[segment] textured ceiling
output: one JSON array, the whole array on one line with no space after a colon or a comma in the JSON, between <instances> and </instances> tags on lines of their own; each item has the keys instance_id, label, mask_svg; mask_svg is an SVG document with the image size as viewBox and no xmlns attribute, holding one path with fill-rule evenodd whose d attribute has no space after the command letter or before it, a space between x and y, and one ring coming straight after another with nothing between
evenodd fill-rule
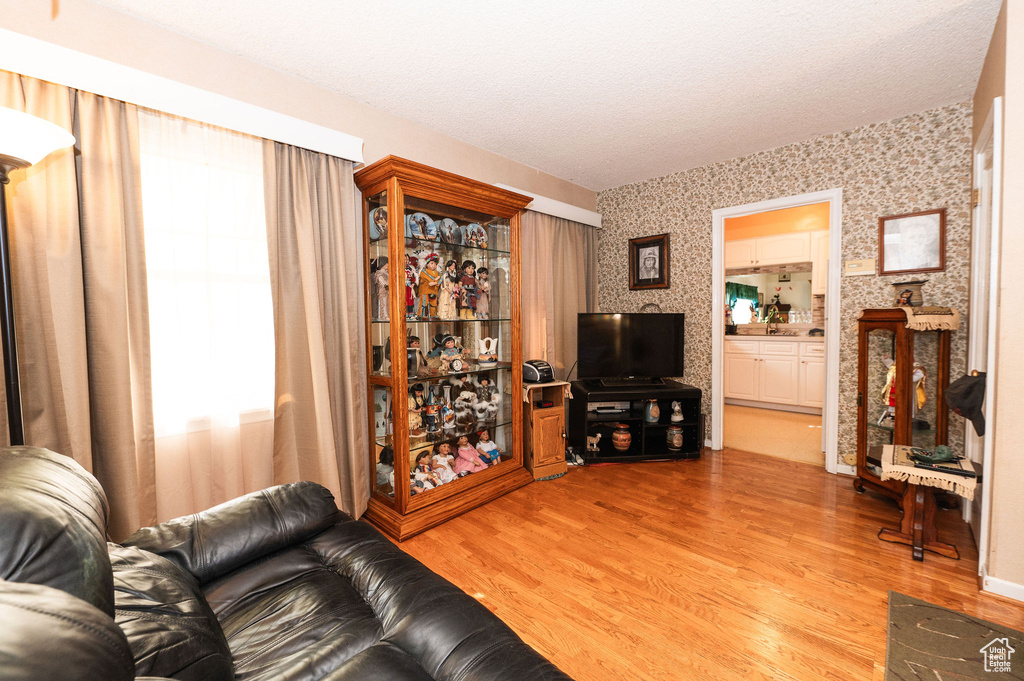
<instances>
[{"instance_id":1,"label":"textured ceiling","mask_svg":"<svg viewBox=\"0 0 1024 681\"><path fill-rule=\"evenodd\" d=\"M97 0L106 5L308 81L586 187L599 190L731 158L828 133L968 99L973 95L1001 0L633 0L455 0L428 2L417 0L303 0Z\"/></svg>"}]
</instances>

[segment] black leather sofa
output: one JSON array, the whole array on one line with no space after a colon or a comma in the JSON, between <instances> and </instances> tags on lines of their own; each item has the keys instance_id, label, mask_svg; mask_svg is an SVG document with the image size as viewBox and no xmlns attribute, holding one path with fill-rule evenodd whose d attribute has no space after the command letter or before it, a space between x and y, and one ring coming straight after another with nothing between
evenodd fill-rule
<instances>
[{"instance_id":1,"label":"black leather sofa","mask_svg":"<svg viewBox=\"0 0 1024 681\"><path fill-rule=\"evenodd\" d=\"M310 482L288 484L251 494L198 514L137 531L120 545L106 542L107 499L95 479L71 459L41 448L15 447L0 450L0 680L116 681L152 677L201 680L468 681L508 681L569 679L480 604L397 548L370 526L340 513L327 489Z\"/></svg>"}]
</instances>

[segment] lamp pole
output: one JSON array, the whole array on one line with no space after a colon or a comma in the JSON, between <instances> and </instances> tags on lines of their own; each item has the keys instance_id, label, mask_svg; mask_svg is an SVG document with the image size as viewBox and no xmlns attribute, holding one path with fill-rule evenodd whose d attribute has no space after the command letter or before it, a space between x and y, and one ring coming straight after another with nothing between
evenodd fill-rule
<instances>
[{"instance_id":1,"label":"lamp pole","mask_svg":"<svg viewBox=\"0 0 1024 681\"><path fill-rule=\"evenodd\" d=\"M4 366L8 422L11 445L25 445L15 324L12 280L10 261L6 197L6 186L9 182L9 172L25 165L16 159L0 155L0 281L2 296L0 300L0 340L2 340L2 354Z\"/></svg>"},{"instance_id":2,"label":"lamp pole","mask_svg":"<svg viewBox=\"0 0 1024 681\"><path fill-rule=\"evenodd\" d=\"M10 445L25 445L16 334L6 200L6 189L11 171L32 166L54 151L74 145L75 139L70 132L53 123L22 112L0 107L0 285L2 292L0 299L0 337L4 367Z\"/></svg>"}]
</instances>

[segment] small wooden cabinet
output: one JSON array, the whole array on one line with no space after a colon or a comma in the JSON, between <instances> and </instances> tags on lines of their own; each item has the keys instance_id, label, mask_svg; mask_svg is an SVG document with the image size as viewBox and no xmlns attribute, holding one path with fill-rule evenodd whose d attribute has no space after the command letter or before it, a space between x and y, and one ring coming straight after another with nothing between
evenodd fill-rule
<instances>
[{"instance_id":1,"label":"small wooden cabinet","mask_svg":"<svg viewBox=\"0 0 1024 681\"><path fill-rule=\"evenodd\" d=\"M566 423L565 396L570 384L566 382L553 382L541 384L524 384L524 465L533 475L534 479L550 478L565 474L568 470L565 457L566 435Z\"/></svg>"},{"instance_id":2,"label":"small wooden cabinet","mask_svg":"<svg viewBox=\"0 0 1024 681\"><path fill-rule=\"evenodd\" d=\"M901 501L907 484L896 480L881 480L878 459L883 445L910 445L929 448L948 443L948 414L944 397L949 378L951 331L917 331L907 328L906 313L901 308L863 309L858 319L858 399L857 456L855 489L862 492L866 486ZM918 391L915 370L925 379ZM889 365L893 360L896 367L890 378Z\"/></svg>"}]
</instances>

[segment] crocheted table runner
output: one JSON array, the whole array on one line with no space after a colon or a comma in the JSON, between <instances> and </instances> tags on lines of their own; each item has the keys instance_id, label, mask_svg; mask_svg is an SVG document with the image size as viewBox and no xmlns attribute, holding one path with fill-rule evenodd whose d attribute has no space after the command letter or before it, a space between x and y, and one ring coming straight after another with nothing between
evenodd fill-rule
<instances>
[{"instance_id":1,"label":"crocheted table runner","mask_svg":"<svg viewBox=\"0 0 1024 681\"><path fill-rule=\"evenodd\" d=\"M882 448L881 460L882 468L881 480L892 479L901 480L911 484L930 486L953 492L969 500L973 500L977 481L973 478L915 467L914 462L909 455L912 447L901 445L887 445ZM962 460L955 463L963 470L974 470L970 463Z\"/></svg>"},{"instance_id":2,"label":"crocheted table runner","mask_svg":"<svg viewBox=\"0 0 1024 681\"><path fill-rule=\"evenodd\" d=\"M920 331L941 330L949 330L954 331L958 329L960 316L958 311L954 308L934 306L923 306L919 307L902 307L907 317L907 328Z\"/></svg>"}]
</instances>

